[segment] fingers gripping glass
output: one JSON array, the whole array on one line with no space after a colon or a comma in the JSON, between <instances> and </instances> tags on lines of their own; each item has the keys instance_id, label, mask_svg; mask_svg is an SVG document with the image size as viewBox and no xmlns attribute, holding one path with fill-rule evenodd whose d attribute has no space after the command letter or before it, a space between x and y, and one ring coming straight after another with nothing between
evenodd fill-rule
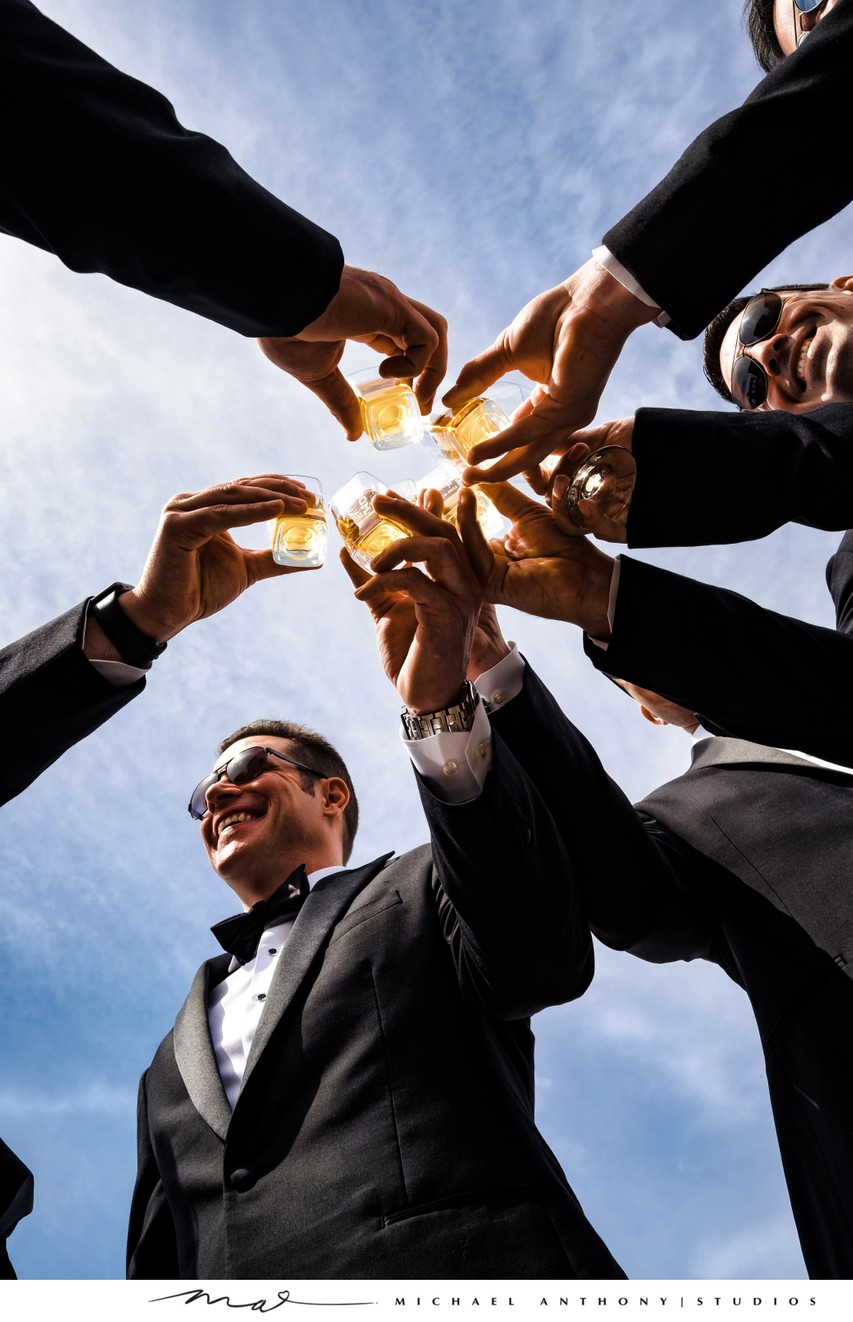
<instances>
[{"instance_id":1,"label":"fingers gripping glass","mask_svg":"<svg viewBox=\"0 0 853 1322\"><path fill-rule=\"evenodd\" d=\"M206 794L210 788L224 778L234 785L242 785L257 779L269 766L268 755L272 755L313 775L324 778L325 773L316 770L270 747L252 746L235 755L213 772L201 780L194 790L187 808L194 820L201 820L206 816L208 809Z\"/></svg>"},{"instance_id":2,"label":"fingers gripping glass","mask_svg":"<svg viewBox=\"0 0 853 1322\"><path fill-rule=\"evenodd\" d=\"M749 300L744 309L737 334L736 354L732 369L731 394L740 408L746 410L755 410L765 403L769 386L767 375L762 365L752 358L745 355L744 350L768 338L776 329L782 316L783 300L779 294L772 292L763 292Z\"/></svg>"}]
</instances>

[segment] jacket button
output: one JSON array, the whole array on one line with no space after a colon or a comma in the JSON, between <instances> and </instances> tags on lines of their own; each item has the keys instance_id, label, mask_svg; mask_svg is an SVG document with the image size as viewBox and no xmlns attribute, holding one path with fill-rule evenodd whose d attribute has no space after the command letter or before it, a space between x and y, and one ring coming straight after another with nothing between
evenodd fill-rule
<instances>
[{"instance_id":1,"label":"jacket button","mask_svg":"<svg viewBox=\"0 0 853 1322\"><path fill-rule=\"evenodd\" d=\"M253 1188L257 1180L257 1175L253 1168L247 1167L240 1167L231 1172L228 1179L231 1188L238 1192L245 1192Z\"/></svg>"}]
</instances>

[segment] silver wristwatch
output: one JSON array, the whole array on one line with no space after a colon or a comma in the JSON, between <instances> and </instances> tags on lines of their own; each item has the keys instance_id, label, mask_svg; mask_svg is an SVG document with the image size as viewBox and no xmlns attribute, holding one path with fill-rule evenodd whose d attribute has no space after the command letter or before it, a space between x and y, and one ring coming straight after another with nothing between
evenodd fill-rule
<instances>
[{"instance_id":1,"label":"silver wristwatch","mask_svg":"<svg viewBox=\"0 0 853 1322\"><path fill-rule=\"evenodd\" d=\"M480 701L479 693L470 681L464 681L462 685L457 703L444 709L417 715L404 708L401 718L406 738L413 741L423 739L442 732L469 732L473 727L476 709Z\"/></svg>"}]
</instances>

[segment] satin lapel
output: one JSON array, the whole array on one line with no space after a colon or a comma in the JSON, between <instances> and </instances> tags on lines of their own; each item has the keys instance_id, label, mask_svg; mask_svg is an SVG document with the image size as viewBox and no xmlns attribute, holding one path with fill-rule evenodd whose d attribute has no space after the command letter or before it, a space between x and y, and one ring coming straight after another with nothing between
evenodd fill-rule
<instances>
[{"instance_id":1,"label":"satin lapel","mask_svg":"<svg viewBox=\"0 0 853 1322\"><path fill-rule=\"evenodd\" d=\"M311 891L300 911L278 963L247 1061L243 1082L244 1087L256 1063L335 924L354 898L381 870L392 854L388 854L359 869L334 874L322 879Z\"/></svg>"},{"instance_id":2,"label":"satin lapel","mask_svg":"<svg viewBox=\"0 0 853 1322\"><path fill-rule=\"evenodd\" d=\"M827 769L779 749L726 736L717 736L697 741L693 747L691 769L720 765L734 766L741 765L779 765L812 775L827 773Z\"/></svg>"},{"instance_id":3,"label":"satin lapel","mask_svg":"<svg viewBox=\"0 0 853 1322\"><path fill-rule=\"evenodd\" d=\"M210 1036L207 1007L211 972L222 973L230 962L229 955L220 955L209 961L197 971L187 998L176 1019L173 1038L176 1061L190 1099L201 1116L221 1139L225 1140L232 1113L223 1089Z\"/></svg>"}]
</instances>

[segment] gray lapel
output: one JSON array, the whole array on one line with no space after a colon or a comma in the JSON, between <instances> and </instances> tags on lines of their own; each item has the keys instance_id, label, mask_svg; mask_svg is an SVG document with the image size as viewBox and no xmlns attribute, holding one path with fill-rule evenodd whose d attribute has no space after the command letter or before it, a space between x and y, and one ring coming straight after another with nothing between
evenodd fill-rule
<instances>
[{"instance_id":1,"label":"gray lapel","mask_svg":"<svg viewBox=\"0 0 853 1322\"><path fill-rule=\"evenodd\" d=\"M298 915L274 974L264 1009L250 1051L243 1080L243 1088L273 1033L334 926L357 893L367 885L382 869L392 854L388 854L361 868L334 874L320 880L307 897Z\"/></svg>"},{"instance_id":2,"label":"gray lapel","mask_svg":"<svg viewBox=\"0 0 853 1322\"><path fill-rule=\"evenodd\" d=\"M691 770L720 765L734 766L741 765L778 765L809 774L828 773L828 769L779 749L725 736L713 736L695 742L692 751Z\"/></svg>"},{"instance_id":3,"label":"gray lapel","mask_svg":"<svg viewBox=\"0 0 853 1322\"><path fill-rule=\"evenodd\" d=\"M210 1036L207 1006L211 972L224 972L230 962L229 955L220 955L209 961L198 970L193 981L189 994L177 1017L174 1030L174 1046L176 1061L190 1099L201 1116L219 1137L225 1141L232 1113L223 1089Z\"/></svg>"}]
</instances>

